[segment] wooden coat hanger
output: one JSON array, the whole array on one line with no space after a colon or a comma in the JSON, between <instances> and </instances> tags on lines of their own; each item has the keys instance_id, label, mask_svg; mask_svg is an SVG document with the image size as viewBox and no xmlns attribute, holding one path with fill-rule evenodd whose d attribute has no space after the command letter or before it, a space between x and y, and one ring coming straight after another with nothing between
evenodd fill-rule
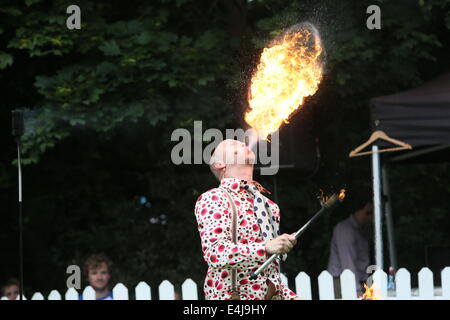
<instances>
[{"instance_id":1,"label":"wooden coat hanger","mask_svg":"<svg viewBox=\"0 0 450 320\"><path fill-rule=\"evenodd\" d=\"M373 132L369 139L364 143L359 146L349 153L349 157L353 157L371 154L373 153L373 151L359 152L377 140L380 139L387 141L397 146L397 147L386 148L378 150L379 153L384 152L396 151L408 149L412 149L412 146L406 143L396 139L391 138L382 131L378 130Z\"/></svg>"}]
</instances>

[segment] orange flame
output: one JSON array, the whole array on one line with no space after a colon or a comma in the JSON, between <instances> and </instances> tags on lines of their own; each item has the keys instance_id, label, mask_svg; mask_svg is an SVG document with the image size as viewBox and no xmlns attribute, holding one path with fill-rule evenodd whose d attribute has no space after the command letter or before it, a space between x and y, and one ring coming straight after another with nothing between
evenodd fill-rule
<instances>
[{"instance_id":1,"label":"orange flame","mask_svg":"<svg viewBox=\"0 0 450 320\"><path fill-rule=\"evenodd\" d=\"M361 299L370 300L378 300L382 299L382 298L375 286L375 284L374 284L369 288L365 283L364 285L365 291L361 297L360 297Z\"/></svg>"},{"instance_id":2,"label":"orange flame","mask_svg":"<svg viewBox=\"0 0 450 320\"><path fill-rule=\"evenodd\" d=\"M259 64L252 78L249 95L249 101L250 110L245 115L246 122L258 132L260 139L266 140L269 135L277 130L283 123L287 123L289 117L303 102L304 97L311 96L318 90L318 86L322 78L323 67L321 55L323 51L320 38L316 29L309 22L289 29L280 40L275 41L271 46L263 50Z\"/></svg>"},{"instance_id":3,"label":"orange flame","mask_svg":"<svg viewBox=\"0 0 450 320\"><path fill-rule=\"evenodd\" d=\"M330 197L326 195L323 189L319 189L320 193L320 201L322 204L326 202Z\"/></svg>"},{"instance_id":4,"label":"orange flame","mask_svg":"<svg viewBox=\"0 0 450 320\"><path fill-rule=\"evenodd\" d=\"M320 193L320 194L318 197L321 204L323 204L328 201L331 197L331 196L325 194L325 192L323 189L319 189ZM346 190L345 189L341 189L339 192L338 197L339 200L343 200L345 198L345 194Z\"/></svg>"}]
</instances>

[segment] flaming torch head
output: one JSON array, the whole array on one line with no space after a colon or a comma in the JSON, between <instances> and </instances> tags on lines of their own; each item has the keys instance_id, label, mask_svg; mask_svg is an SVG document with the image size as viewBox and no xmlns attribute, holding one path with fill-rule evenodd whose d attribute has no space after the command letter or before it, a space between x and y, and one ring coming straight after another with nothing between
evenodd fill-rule
<instances>
[{"instance_id":1,"label":"flaming torch head","mask_svg":"<svg viewBox=\"0 0 450 320\"><path fill-rule=\"evenodd\" d=\"M339 201L343 202L341 201L343 201L345 197L345 193L346 191L345 189L341 189L338 196Z\"/></svg>"},{"instance_id":2,"label":"flaming torch head","mask_svg":"<svg viewBox=\"0 0 450 320\"><path fill-rule=\"evenodd\" d=\"M265 140L269 135L277 130L290 116L302 104L305 97L313 95L317 90L322 77L324 54L320 37L316 28L311 23L303 23L294 26L287 30L280 39L274 40L269 47L264 49L260 57L260 61L251 80L248 100L250 109L245 115L246 122L257 131L260 139Z\"/></svg>"},{"instance_id":3,"label":"flaming torch head","mask_svg":"<svg viewBox=\"0 0 450 320\"><path fill-rule=\"evenodd\" d=\"M345 189L341 189L338 195L334 194L333 194L330 196L326 195L322 189L320 189L320 194L321 192L320 198L320 202L323 207L328 208L328 209L333 207L335 205L343 201L345 197L345 193L346 191Z\"/></svg>"}]
</instances>

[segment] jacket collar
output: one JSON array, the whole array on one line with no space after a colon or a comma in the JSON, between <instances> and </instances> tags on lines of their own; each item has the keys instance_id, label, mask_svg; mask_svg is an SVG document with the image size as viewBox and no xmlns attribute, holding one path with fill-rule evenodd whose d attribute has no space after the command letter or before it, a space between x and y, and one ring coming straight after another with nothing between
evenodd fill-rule
<instances>
[{"instance_id":1,"label":"jacket collar","mask_svg":"<svg viewBox=\"0 0 450 320\"><path fill-rule=\"evenodd\" d=\"M223 178L220 183L220 187L224 187L233 192L238 193L242 192L244 189L245 191L244 186L248 184L252 184L255 185L260 192L270 194L270 191L269 191L256 181L247 181L236 178Z\"/></svg>"}]
</instances>

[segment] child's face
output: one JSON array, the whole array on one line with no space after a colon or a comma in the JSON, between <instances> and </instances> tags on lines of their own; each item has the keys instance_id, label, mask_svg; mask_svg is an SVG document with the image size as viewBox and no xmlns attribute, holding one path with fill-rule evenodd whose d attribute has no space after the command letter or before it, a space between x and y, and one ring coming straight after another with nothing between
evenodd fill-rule
<instances>
[{"instance_id":1,"label":"child's face","mask_svg":"<svg viewBox=\"0 0 450 320\"><path fill-rule=\"evenodd\" d=\"M19 294L19 287L16 285L9 285L11 286L6 286L4 290L4 295L10 300L16 300Z\"/></svg>"},{"instance_id":2,"label":"child's face","mask_svg":"<svg viewBox=\"0 0 450 320\"><path fill-rule=\"evenodd\" d=\"M110 276L110 275L107 264L106 263L102 263L96 268L90 268L88 273L88 277L89 285L93 287L95 291L96 290L102 290L106 288L109 282Z\"/></svg>"}]
</instances>

